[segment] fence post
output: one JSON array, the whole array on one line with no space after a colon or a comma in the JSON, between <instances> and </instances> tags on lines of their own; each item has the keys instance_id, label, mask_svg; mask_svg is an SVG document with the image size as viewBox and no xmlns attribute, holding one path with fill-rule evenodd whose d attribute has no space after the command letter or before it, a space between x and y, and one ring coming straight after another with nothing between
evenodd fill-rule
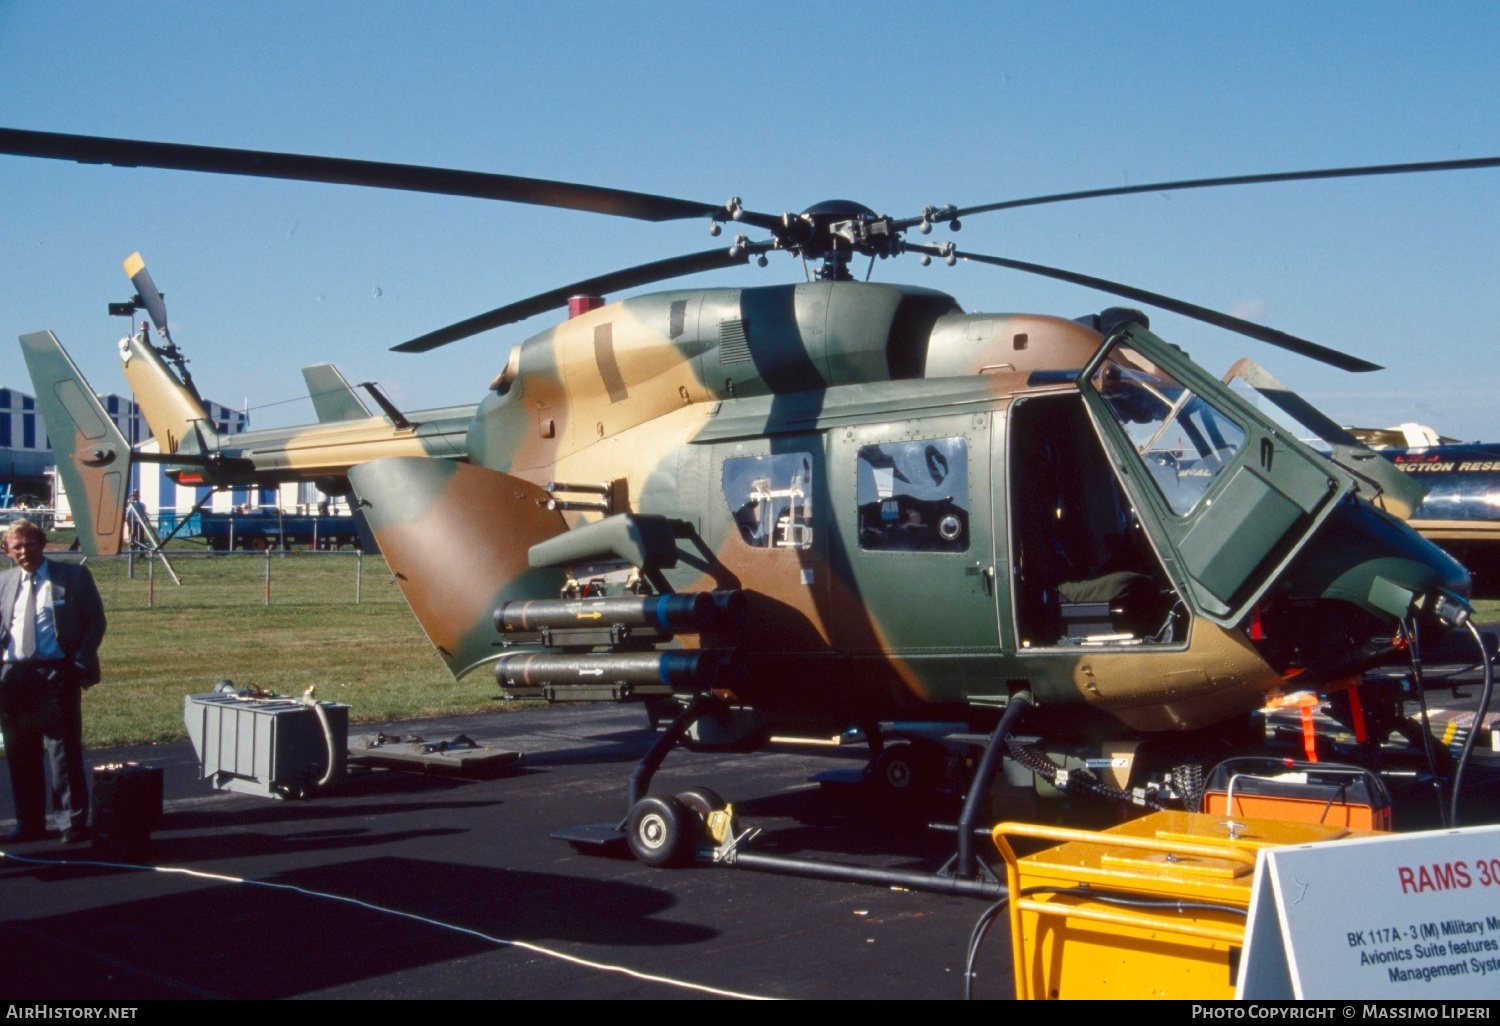
<instances>
[{"instance_id":1,"label":"fence post","mask_svg":"<svg viewBox=\"0 0 1500 1026\"><path fill-rule=\"evenodd\" d=\"M154 608L154 560L148 557L148 588L147 595L148 603L148 608Z\"/></svg>"},{"instance_id":2,"label":"fence post","mask_svg":"<svg viewBox=\"0 0 1500 1026\"><path fill-rule=\"evenodd\" d=\"M362 558L363 554L362 549L356 549L356 577L355 604L359 605L361 601L362 571Z\"/></svg>"},{"instance_id":3,"label":"fence post","mask_svg":"<svg viewBox=\"0 0 1500 1026\"><path fill-rule=\"evenodd\" d=\"M264 604L268 607L271 603L271 559L272 551L269 544L265 550L265 561Z\"/></svg>"}]
</instances>

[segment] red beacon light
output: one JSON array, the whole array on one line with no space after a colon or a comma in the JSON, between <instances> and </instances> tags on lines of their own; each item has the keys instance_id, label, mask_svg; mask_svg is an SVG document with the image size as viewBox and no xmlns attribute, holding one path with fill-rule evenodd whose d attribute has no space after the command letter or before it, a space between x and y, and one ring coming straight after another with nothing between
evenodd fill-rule
<instances>
[{"instance_id":1,"label":"red beacon light","mask_svg":"<svg viewBox=\"0 0 1500 1026\"><path fill-rule=\"evenodd\" d=\"M604 297L593 295L577 295L569 298L568 303L568 312L569 320L604 306L605 302Z\"/></svg>"}]
</instances>

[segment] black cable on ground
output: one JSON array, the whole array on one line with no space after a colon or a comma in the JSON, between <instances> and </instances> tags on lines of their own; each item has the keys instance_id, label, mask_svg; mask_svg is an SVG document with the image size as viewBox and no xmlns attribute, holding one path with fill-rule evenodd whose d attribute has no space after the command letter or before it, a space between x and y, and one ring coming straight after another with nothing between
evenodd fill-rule
<instances>
[{"instance_id":1,"label":"black cable on ground","mask_svg":"<svg viewBox=\"0 0 1500 1026\"><path fill-rule=\"evenodd\" d=\"M975 966L980 948L995 918L1008 907L1010 896L1007 895L986 909L976 922L971 932L966 953L964 977L964 1000L973 999L973 983L975 976ZM1022 896L1033 892L1029 891L1022 891Z\"/></svg>"}]
</instances>

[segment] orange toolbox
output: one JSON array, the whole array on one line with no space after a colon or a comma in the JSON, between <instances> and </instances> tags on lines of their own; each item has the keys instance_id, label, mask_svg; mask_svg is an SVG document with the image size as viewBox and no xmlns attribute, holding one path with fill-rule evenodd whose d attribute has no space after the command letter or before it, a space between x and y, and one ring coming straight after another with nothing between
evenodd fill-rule
<instances>
[{"instance_id":1,"label":"orange toolbox","mask_svg":"<svg viewBox=\"0 0 1500 1026\"><path fill-rule=\"evenodd\" d=\"M1391 831L1391 796L1379 777L1363 767L1326 762L1312 763L1272 757L1242 757L1226 760L1214 768L1206 784L1201 809L1203 813L1234 818L1274 819L1374 831Z\"/></svg>"}]
</instances>

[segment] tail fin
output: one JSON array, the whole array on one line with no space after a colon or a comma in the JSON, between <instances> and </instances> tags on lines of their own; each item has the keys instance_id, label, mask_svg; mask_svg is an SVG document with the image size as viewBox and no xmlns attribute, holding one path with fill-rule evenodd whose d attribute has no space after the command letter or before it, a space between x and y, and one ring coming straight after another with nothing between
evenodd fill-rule
<instances>
[{"instance_id":1,"label":"tail fin","mask_svg":"<svg viewBox=\"0 0 1500 1026\"><path fill-rule=\"evenodd\" d=\"M117 555L122 545L122 521L129 486L132 456L130 447L55 336L49 330L20 336L20 342L61 478L73 512L81 551L90 556Z\"/></svg>"},{"instance_id":2,"label":"tail fin","mask_svg":"<svg viewBox=\"0 0 1500 1026\"><path fill-rule=\"evenodd\" d=\"M321 364L303 368L303 374L320 423L368 419L373 415L363 401L333 364Z\"/></svg>"},{"instance_id":3,"label":"tail fin","mask_svg":"<svg viewBox=\"0 0 1500 1026\"><path fill-rule=\"evenodd\" d=\"M388 457L354 466L349 475L362 509L412 611L453 675L459 677L501 655L493 612L503 600L556 595L567 577L564 569L530 566L529 547L566 532L567 525L560 512L544 507L547 493L536 485L504 473L446 459L427 457Z\"/></svg>"},{"instance_id":4,"label":"tail fin","mask_svg":"<svg viewBox=\"0 0 1500 1026\"><path fill-rule=\"evenodd\" d=\"M151 344L144 331L121 340L120 349L124 372L143 416L163 453L195 452L214 447L217 432L199 400L162 358L156 347Z\"/></svg>"}]
</instances>

